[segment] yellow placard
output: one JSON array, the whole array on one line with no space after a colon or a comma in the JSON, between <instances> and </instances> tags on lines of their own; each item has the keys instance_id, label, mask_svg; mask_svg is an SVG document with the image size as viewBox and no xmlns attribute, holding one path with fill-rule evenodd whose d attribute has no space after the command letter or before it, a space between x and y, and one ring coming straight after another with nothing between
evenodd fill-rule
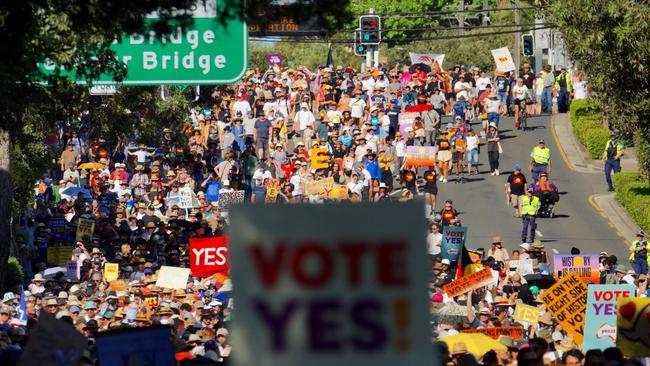
<instances>
[{"instance_id":1,"label":"yellow placard","mask_svg":"<svg viewBox=\"0 0 650 366\"><path fill-rule=\"evenodd\" d=\"M304 195L324 195L327 197L335 185L334 179L331 177L327 178L308 182L305 183L304 188Z\"/></svg>"},{"instance_id":2,"label":"yellow placard","mask_svg":"<svg viewBox=\"0 0 650 366\"><path fill-rule=\"evenodd\" d=\"M91 240L94 231L94 227L95 223L93 219L80 218L78 219L78 223L76 235L76 240Z\"/></svg>"},{"instance_id":3,"label":"yellow placard","mask_svg":"<svg viewBox=\"0 0 650 366\"><path fill-rule=\"evenodd\" d=\"M535 325L539 320L540 310L533 306L522 304L521 303L516 305L514 315L514 319L518 321L530 323Z\"/></svg>"},{"instance_id":4,"label":"yellow placard","mask_svg":"<svg viewBox=\"0 0 650 366\"><path fill-rule=\"evenodd\" d=\"M54 246L47 248L47 262L54 264L57 266L66 267L68 262L71 258L73 247L71 246Z\"/></svg>"},{"instance_id":5,"label":"yellow placard","mask_svg":"<svg viewBox=\"0 0 650 366\"><path fill-rule=\"evenodd\" d=\"M570 272L546 291L541 297L547 308L568 333L572 334L577 344L583 344L583 339L587 300L587 286L575 272Z\"/></svg>"},{"instance_id":6,"label":"yellow placard","mask_svg":"<svg viewBox=\"0 0 650 366\"><path fill-rule=\"evenodd\" d=\"M104 280L107 282L112 282L117 280L119 275L119 264L115 263L105 263L104 268Z\"/></svg>"},{"instance_id":7,"label":"yellow placard","mask_svg":"<svg viewBox=\"0 0 650 366\"><path fill-rule=\"evenodd\" d=\"M324 155L328 152L328 148L314 148L310 150L311 169L324 169L328 168L329 164L330 157L328 155Z\"/></svg>"},{"instance_id":8,"label":"yellow placard","mask_svg":"<svg viewBox=\"0 0 650 366\"><path fill-rule=\"evenodd\" d=\"M617 300L617 321L616 346L622 351L625 356L636 357L647 357L650 353L650 334L647 327L650 323L650 298L629 298L619 297Z\"/></svg>"}]
</instances>

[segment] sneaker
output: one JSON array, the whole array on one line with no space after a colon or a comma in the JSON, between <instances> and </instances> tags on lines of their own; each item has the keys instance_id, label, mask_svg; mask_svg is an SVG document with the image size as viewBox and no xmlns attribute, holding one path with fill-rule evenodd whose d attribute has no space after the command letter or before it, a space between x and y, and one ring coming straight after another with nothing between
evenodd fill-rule
<instances>
[{"instance_id":1,"label":"sneaker","mask_svg":"<svg viewBox=\"0 0 650 366\"><path fill-rule=\"evenodd\" d=\"M494 171L490 173L491 176L495 176L495 172Z\"/></svg>"},{"instance_id":2,"label":"sneaker","mask_svg":"<svg viewBox=\"0 0 650 366\"><path fill-rule=\"evenodd\" d=\"M465 183L465 178L463 177L460 178L460 183L463 184Z\"/></svg>"},{"instance_id":3,"label":"sneaker","mask_svg":"<svg viewBox=\"0 0 650 366\"><path fill-rule=\"evenodd\" d=\"M439 179L440 182L443 182L444 178L445 177L441 175Z\"/></svg>"},{"instance_id":4,"label":"sneaker","mask_svg":"<svg viewBox=\"0 0 650 366\"><path fill-rule=\"evenodd\" d=\"M499 169L495 169L495 176L499 176L500 174L498 170Z\"/></svg>"},{"instance_id":5,"label":"sneaker","mask_svg":"<svg viewBox=\"0 0 650 366\"><path fill-rule=\"evenodd\" d=\"M446 178L443 177L443 178L442 182L445 183L447 183L448 182Z\"/></svg>"}]
</instances>

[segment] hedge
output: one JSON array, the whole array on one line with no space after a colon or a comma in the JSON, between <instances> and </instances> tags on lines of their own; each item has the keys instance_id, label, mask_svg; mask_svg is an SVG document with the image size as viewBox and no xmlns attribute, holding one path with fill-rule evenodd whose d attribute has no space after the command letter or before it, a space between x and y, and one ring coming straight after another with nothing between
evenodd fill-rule
<instances>
[{"instance_id":1,"label":"hedge","mask_svg":"<svg viewBox=\"0 0 650 366\"><path fill-rule=\"evenodd\" d=\"M637 225L646 231L650 231L650 188L647 182L643 181L639 173L624 172L626 173L618 173L614 175L614 184L617 200L623 205Z\"/></svg>"},{"instance_id":2,"label":"hedge","mask_svg":"<svg viewBox=\"0 0 650 366\"><path fill-rule=\"evenodd\" d=\"M601 120L602 114L600 111L598 101L591 99L572 101L570 108L570 117L573 128L577 138L583 145L589 153L592 159L600 159L610 135L610 131L604 127Z\"/></svg>"}]
</instances>

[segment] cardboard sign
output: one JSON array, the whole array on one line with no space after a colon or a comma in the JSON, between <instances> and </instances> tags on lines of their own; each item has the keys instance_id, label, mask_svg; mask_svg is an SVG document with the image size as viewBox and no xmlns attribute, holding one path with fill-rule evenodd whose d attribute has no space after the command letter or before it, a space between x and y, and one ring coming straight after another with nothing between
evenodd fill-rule
<instances>
[{"instance_id":1,"label":"cardboard sign","mask_svg":"<svg viewBox=\"0 0 650 366\"><path fill-rule=\"evenodd\" d=\"M600 273L598 269L599 263L599 254L585 254L577 255L559 254L554 256L554 276L557 281L571 272L575 272L585 283L591 283L596 284L600 283Z\"/></svg>"},{"instance_id":2,"label":"cardboard sign","mask_svg":"<svg viewBox=\"0 0 650 366\"><path fill-rule=\"evenodd\" d=\"M618 298L628 298L634 296L635 292L635 286L627 284L619 284L615 285L588 285L588 291L586 317L583 349L586 351L592 349L599 349L603 350L610 347L616 347L616 328L617 322L616 307Z\"/></svg>"},{"instance_id":3,"label":"cardboard sign","mask_svg":"<svg viewBox=\"0 0 650 366\"><path fill-rule=\"evenodd\" d=\"M141 328L120 329L120 330L101 332L97 334L96 339L97 357L101 365L149 365L172 366L177 365L171 344L169 334L169 327L160 325Z\"/></svg>"},{"instance_id":4,"label":"cardboard sign","mask_svg":"<svg viewBox=\"0 0 650 366\"><path fill-rule=\"evenodd\" d=\"M209 277L217 273L223 272L227 273L229 270L229 258L227 236L215 236L217 237L199 238L194 238L190 239L190 263L192 276L199 277Z\"/></svg>"},{"instance_id":5,"label":"cardboard sign","mask_svg":"<svg viewBox=\"0 0 650 366\"><path fill-rule=\"evenodd\" d=\"M226 211L234 204L240 204L244 202L244 190L236 190L238 191L227 192L223 192L219 194L218 206L220 211Z\"/></svg>"},{"instance_id":6,"label":"cardboard sign","mask_svg":"<svg viewBox=\"0 0 650 366\"><path fill-rule=\"evenodd\" d=\"M53 218L50 222L50 227L52 232L52 236L55 243L59 244L63 244L66 239L66 227L67 227L65 218Z\"/></svg>"},{"instance_id":7,"label":"cardboard sign","mask_svg":"<svg viewBox=\"0 0 650 366\"><path fill-rule=\"evenodd\" d=\"M104 279L106 282L110 282L115 281L118 279L119 275L119 264L117 263L105 263L104 266Z\"/></svg>"},{"instance_id":8,"label":"cardboard sign","mask_svg":"<svg viewBox=\"0 0 650 366\"><path fill-rule=\"evenodd\" d=\"M491 50L492 55L496 66L496 70L500 72L504 72L515 71L516 69L513 59L508 47L502 47L502 48Z\"/></svg>"},{"instance_id":9,"label":"cardboard sign","mask_svg":"<svg viewBox=\"0 0 650 366\"><path fill-rule=\"evenodd\" d=\"M185 268L166 266L161 266L157 279L156 286L163 288L180 289L185 289L186 287L188 278L190 274L190 268Z\"/></svg>"},{"instance_id":10,"label":"cardboard sign","mask_svg":"<svg viewBox=\"0 0 650 366\"><path fill-rule=\"evenodd\" d=\"M406 146L405 164L409 166L435 166L436 160L436 148L431 146Z\"/></svg>"},{"instance_id":11,"label":"cardboard sign","mask_svg":"<svg viewBox=\"0 0 650 366\"><path fill-rule=\"evenodd\" d=\"M390 203L354 204L342 202L338 204L242 206L233 209L229 236L232 265L233 297L237 299L237 316L233 321L232 342L245 350L232 359L235 366L263 365L268 366L306 365L314 366L353 365L391 366L396 365L435 365L431 351L426 276L427 258L424 243L425 222L422 216L422 203L412 202L402 204ZM392 225L376 225L388 215L392 218Z\"/></svg>"},{"instance_id":12,"label":"cardboard sign","mask_svg":"<svg viewBox=\"0 0 650 366\"><path fill-rule=\"evenodd\" d=\"M71 246L56 246L52 247L47 247L47 262L55 265L61 267L67 266L67 261L71 259L73 247Z\"/></svg>"},{"instance_id":13,"label":"cardboard sign","mask_svg":"<svg viewBox=\"0 0 650 366\"><path fill-rule=\"evenodd\" d=\"M462 249L465 244L467 233L467 227L463 226L458 227L456 226L444 226L442 231L441 254L443 259L447 259L451 262L457 261L462 251Z\"/></svg>"},{"instance_id":14,"label":"cardboard sign","mask_svg":"<svg viewBox=\"0 0 650 366\"><path fill-rule=\"evenodd\" d=\"M193 207L193 193L191 189L189 188L185 188L185 187L178 190L178 207L182 209L189 209Z\"/></svg>"},{"instance_id":15,"label":"cardboard sign","mask_svg":"<svg viewBox=\"0 0 650 366\"><path fill-rule=\"evenodd\" d=\"M490 268L484 268L481 270L459 278L452 282L445 285L444 290L449 297L455 297L475 289L488 285L493 282L493 277Z\"/></svg>"},{"instance_id":16,"label":"cardboard sign","mask_svg":"<svg viewBox=\"0 0 650 366\"><path fill-rule=\"evenodd\" d=\"M542 294L542 299L548 309L567 332L572 334L576 343L583 344L584 327L587 301L587 286L574 271L569 273Z\"/></svg>"},{"instance_id":17,"label":"cardboard sign","mask_svg":"<svg viewBox=\"0 0 650 366\"><path fill-rule=\"evenodd\" d=\"M88 219L80 217L79 216L78 221L76 236L76 240L81 241L87 241L91 240L94 230L95 221L91 219Z\"/></svg>"},{"instance_id":18,"label":"cardboard sign","mask_svg":"<svg viewBox=\"0 0 650 366\"><path fill-rule=\"evenodd\" d=\"M66 274L69 279L79 280L80 276L78 262L75 260L68 260L66 264Z\"/></svg>"},{"instance_id":19,"label":"cardboard sign","mask_svg":"<svg viewBox=\"0 0 650 366\"><path fill-rule=\"evenodd\" d=\"M325 154L327 154L329 149L325 148L317 147L319 148L312 148L310 152L310 157L311 169L317 170L320 169L325 169L329 167L330 156Z\"/></svg>"},{"instance_id":20,"label":"cardboard sign","mask_svg":"<svg viewBox=\"0 0 650 366\"><path fill-rule=\"evenodd\" d=\"M150 295L146 295L145 294L144 301L149 307L156 308L159 306L159 299L157 294L148 294Z\"/></svg>"},{"instance_id":21,"label":"cardboard sign","mask_svg":"<svg viewBox=\"0 0 650 366\"><path fill-rule=\"evenodd\" d=\"M333 177L329 177L323 179L305 182L304 187L304 195L323 195L327 197L334 187L335 183Z\"/></svg>"},{"instance_id":22,"label":"cardboard sign","mask_svg":"<svg viewBox=\"0 0 650 366\"><path fill-rule=\"evenodd\" d=\"M514 319L521 322L527 322L525 323L535 324L539 321L540 311L539 309L533 306L527 305L522 303L516 304L514 315Z\"/></svg>"},{"instance_id":23,"label":"cardboard sign","mask_svg":"<svg viewBox=\"0 0 650 366\"><path fill-rule=\"evenodd\" d=\"M109 289L116 292L125 291L126 289L126 284L125 280L115 280L117 281L110 282L109 285Z\"/></svg>"},{"instance_id":24,"label":"cardboard sign","mask_svg":"<svg viewBox=\"0 0 650 366\"><path fill-rule=\"evenodd\" d=\"M650 298L631 298L619 297L617 301L617 327L616 346L622 351L625 356L634 357L648 357L650 354L650 324Z\"/></svg>"},{"instance_id":25,"label":"cardboard sign","mask_svg":"<svg viewBox=\"0 0 650 366\"><path fill-rule=\"evenodd\" d=\"M343 185L335 185L329 193L329 197L327 198L334 200L345 200L349 199L348 188L347 186Z\"/></svg>"},{"instance_id":26,"label":"cardboard sign","mask_svg":"<svg viewBox=\"0 0 650 366\"><path fill-rule=\"evenodd\" d=\"M408 136L408 133L406 132L406 128L411 127L412 129L414 124L416 116L417 117L421 115L420 114L416 112L403 112L398 115L398 119L399 129L404 139Z\"/></svg>"},{"instance_id":27,"label":"cardboard sign","mask_svg":"<svg viewBox=\"0 0 650 366\"><path fill-rule=\"evenodd\" d=\"M523 260L510 260L509 263L509 269L515 268L516 272L523 276L534 273L533 267L533 263L532 259L525 259Z\"/></svg>"},{"instance_id":28,"label":"cardboard sign","mask_svg":"<svg viewBox=\"0 0 650 366\"><path fill-rule=\"evenodd\" d=\"M524 338L524 331L523 327L517 326L511 326L507 327L503 326L503 327L488 328L476 329L469 329L461 330L461 333L480 333L488 336L494 339L498 339L502 335L510 336L514 340L520 340Z\"/></svg>"},{"instance_id":29,"label":"cardboard sign","mask_svg":"<svg viewBox=\"0 0 650 366\"><path fill-rule=\"evenodd\" d=\"M57 319L53 316L45 311L41 311L35 327L31 332L27 345L22 354L19 365L59 366L62 365L76 365L81 358L83 351L88 347L88 340L70 324L62 320Z\"/></svg>"}]
</instances>

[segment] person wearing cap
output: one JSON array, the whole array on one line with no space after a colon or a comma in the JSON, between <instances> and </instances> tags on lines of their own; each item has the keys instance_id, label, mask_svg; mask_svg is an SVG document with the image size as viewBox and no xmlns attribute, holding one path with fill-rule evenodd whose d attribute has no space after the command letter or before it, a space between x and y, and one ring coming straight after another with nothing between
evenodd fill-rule
<instances>
[{"instance_id":1,"label":"person wearing cap","mask_svg":"<svg viewBox=\"0 0 650 366\"><path fill-rule=\"evenodd\" d=\"M542 139L540 139L537 146L534 147L530 154L531 160L530 159L529 169L532 173L532 178L535 183L538 179L540 173L545 172L549 174L551 173L551 162L550 149L545 145L545 141Z\"/></svg>"},{"instance_id":2,"label":"person wearing cap","mask_svg":"<svg viewBox=\"0 0 650 366\"><path fill-rule=\"evenodd\" d=\"M294 131L298 136L302 137L302 141L306 144L310 143L314 129L314 125L316 121L313 113L309 108L309 104L303 101L300 105L300 109L295 113L294 120Z\"/></svg>"},{"instance_id":3,"label":"person wearing cap","mask_svg":"<svg viewBox=\"0 0 650 366\"><path fill-rule=\"evenodd\" d=\"M520 198L524 195L527 188L527 181L525 175L521 171L521 166L517 163L513 168L513 173L510 174L505 184L505 189L506 199L509 204L513 205L514 209L514 217L520 217L519 204Z\"/></svg>"},{"instance_id":4,"label":"person wearing cap","mask_svg":"<svg viewBox=\"0 0 650 366\"><path fill-rule=\"evenodd\" d=\"M522 219L522 227L521 238L523 243L533 242L535 239L537 223L536 225L536 219L541 203L539 197L533 195L533 190L530 186L526 191L526 194L520 198L519 206ZM530 241L526 240L530 237ZM530 230L530 235L528 234Z\"/></svg>"},{"instance_id":5,"label":"person wearing cap","mask_svg":"<svg viewBox=\"0 0 650 366\"><path fill-rule=\"evenodd\" d=\"M650 260L650 256L647 254L650 250L650 244L645 238L646 234L643 230L637 231L636 237L629 249L630 254L629 259L632 267L637 275L647 274Z\"/></svg>"},{"instance_id":6,"label":"person wearing cap","mask_svg":"<svg viewBox=\"0 0 650 366\"><path fill-rule=\"evenodd\" d=\"M554 86L557 94L557 103L558 113L565 113L568 111L571 100L573 93L571 81L571 77L564 66L560 66L560 74L556 77Z\"/></svg>"},{"instance_id":7,"label":"person wearing cap","mask_svg":"<svg viewBox=\"0 0 650 366\"><path fill-rule=\"evenodd\" d=\"M622 142L620 142L617 131L611 131L610 138L606 144L604 152L603 150L602 158L605 162L604 167L604 171L606 182L608 186L608 191L614 191L613 182L611 176L612 172L617 173L621 172L621 164L620 159L624 154L624 146Z\"/></svg>"}]
</instances>

